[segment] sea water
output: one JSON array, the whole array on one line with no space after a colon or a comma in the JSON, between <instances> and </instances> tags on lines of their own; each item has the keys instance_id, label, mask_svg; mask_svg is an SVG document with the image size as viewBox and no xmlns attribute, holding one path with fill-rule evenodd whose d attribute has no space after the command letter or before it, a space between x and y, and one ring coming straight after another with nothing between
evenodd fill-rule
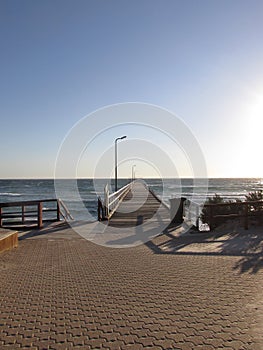
<instances>
[{"instance_id":1,"label":"sea water","mask_svg":"<svg viewBox=\"0 0 263 350\"><path fill-rule=\"evenodd\" d=\"M155 193L168 203L170 198L177 196L189 198L195 197L205 201L207 197L211 197L217 194L226 199L239 199L244 200L247 193L263 189L263 179L257 178L221 179L208 179L208 190L204 182L191 179L143 179L151 188ZM114 179L79 179L75 181L69 180L58 180L60 192L62 188L64 202L70 207L70 212L76 220L83 220L87 219L87 209L95 221L97 216L97 200L98 196L103 196L104 187L108 182L110 189L114 190ZM54 180L47 179L43 180L39 179L30 180L20 179L11 180L10 178L5 180L0 180L0 203L7 202L34 200L39 200L57 198L54 184ZM131 179L118 179L118 186L119 188L128 183ZM80 200L76 200L74 192L77 188ZM75 182L77 186L71 186Z\"/></svg>"}]
</instances>

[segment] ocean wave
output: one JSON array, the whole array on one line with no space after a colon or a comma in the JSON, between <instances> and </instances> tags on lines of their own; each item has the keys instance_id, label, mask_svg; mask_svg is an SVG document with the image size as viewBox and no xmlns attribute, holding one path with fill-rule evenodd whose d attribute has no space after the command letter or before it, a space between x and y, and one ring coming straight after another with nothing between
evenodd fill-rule
<instances>
[{"instance_id":1,"label":"ocean wave","mask_svg":"<svg viewBox=\"0 0 263 350\"><path fill-rule=\"evenodd\" d=\"M21 196L21 194L20 193L16 193L2 192L4 193L0 193L0 196L13 196L18 197L16 196Z\"/></svg>"}]
</instances>

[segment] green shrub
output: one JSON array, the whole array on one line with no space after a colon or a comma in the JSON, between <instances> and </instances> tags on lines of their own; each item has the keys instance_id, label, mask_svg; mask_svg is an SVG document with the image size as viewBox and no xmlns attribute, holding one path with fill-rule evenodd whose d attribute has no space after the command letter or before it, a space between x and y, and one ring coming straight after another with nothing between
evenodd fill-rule
<instances>
[{"instance_id":1,"label":"green shrub","mask_svg":"<svg viewBox=\"0 0 263 350\"><path fill-rule=\"evenodd\" d=\"M242 201L238 199L236 201L230 200L226 200L222 197L217 194L211 198L209 198L205 204L214 204L212 205L221 204L228 204L223 206L218 206L213 207L212 211L213 213L213 217L219 215L228 215L232 214L241 215L244 213L245 207ZM263 191L259 190L260 191L250 192L245 196L246 200L245 202L253 202L262 201L262 203L254 203L248 204L248 210L251 212L258 212L263 211ZM204 207L200 217L203 223L207 223L211 228L210 215L210 207ZM227 218L222 218L213 218L213 228L214 228L225 222ZM240 202L240 205L235 204ZM260 215L262 213L257 213Z\"/></svg>"},{"instance_id":2,"label":"green shrub","mask_svg":"<svg viewBox=\"0 0 263 350\"><path fill-rule=\"evenodd\" d=\"M262 190L258 190L260 191L249 192L248 195L244 196L246 197L246 201L251 202L262 201L263 199L263 194ZM253 204L249 204L249 211L262 211L263 209L263 203L257 203Z\"/></svg>"}]
</instances>

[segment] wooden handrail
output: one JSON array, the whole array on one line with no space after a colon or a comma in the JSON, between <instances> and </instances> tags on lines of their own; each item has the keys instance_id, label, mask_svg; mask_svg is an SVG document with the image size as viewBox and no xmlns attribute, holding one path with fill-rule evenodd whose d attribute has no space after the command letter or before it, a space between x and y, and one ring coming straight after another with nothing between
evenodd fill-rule
<instances>
[{"instance_id":1,"label":"wooden handrail","mask_svg":"<svg viewBox=\"0 0 263 350\"><path fill-rule=\"evenodd\" d=\"M220 218L243 218L244 220L244 229L248 230L248 218L251 217L255 217L261 215L263 215L263 200L258 200L260 201L245 201L225 203L210 203L204 204L203 208L208 208L209 212L208 217L209 215L209 223L211 231L214 227L215 221L215 219ZM240 207L242 208L240 212L238 213L218 214L214 214L217 207L228 207ZM261 204L262 207L258 210L250 210L250 207L252 207L259 204Z\"/></svg>"},{"instance_id":2,"label":"wooden handrail","mask_svg":"<svg viewBox=\"0 0 263 350\"><path fill-rule=\"evenodd\" d=\"M61 215L65 220L69 218L73 219L67 208L63 202L59 199L42 199L44 200L22 201L16 202L0 203L0 227L3 227L4 224L16 224L18 221L10 222L6 222L5 219L21 219L20 223L25 226L27 222L26 218L30 217L36 220L38 228L41 228L43 225L43 221L59 221ZM56 218L52 219L45 219L42 215L46 212L56 212ZM51 202L56 203L56 208L44 208L42 203L49 203ZM4 211L5 208L13 208L20 207L22 210L10 211ZM30 209L28 212L25 208L29 206L30 207L36 207L36 210ZM61 210L61 206L65 212L65 215Z\"/></svg>"},{"instance_id":3,"label":"wooden handrail","mask_svg":"<svg viewBox=\"0 0 263 350\"><path fill-rule=\"evenodd\" d=\"M208 207L213 206L211 207L226 206L238 206L248 204L248 205L259 204L261 203L263 206L263 200L258 200L260 201L242 201L238 202L222 203L210 203L204 204L204 207Z\"/></svg>"},{"instance_id":4,"label":"wooden handrail","mask_svg":"<svg viewBox=\"0 0 263 350\"><path fill-rule=\"evenodd\" d=\"M225 203L207 203L201 206L197 203L191 201L190 199L185 202L185 215L186 219L190 220L190 222L193 217L196 221L196 225L198 228L198 223L200 216L201 212L201 208L207 208L208 212L208 220L211 231L214 227L215 219L223 218L227 219L234 218L244 218L244 228L248 230L248 221L249 217L255 217L263 214L263 201L262 200L256 201L245 201ZM232 212L225 214L215 214L217 207L240 207L241 209L239 213ZM262 205L262 209L258 210L251 210L249 208L260 204ZM193 210L187 209L192 206Z\"/></svg>"},{"instance_id":5,"label":"wooden handrail","mask_svg":"<svg viewBox=\"0 0 263 350\"><path fill-rule=\"evenodd\" d=\"M130 189L131 187L133 182L132 182L128 184L127 184L117 191L110 194L109 195L108 184L106 184L104 191L104 199L103 203L100 197L98 197L98 220L101 221L99 220L109 219L117 209L120 203L126 195Z\"/></svg>"},{"instance_id":6,"label":"wooden handrail","mask_svg":"<svg viewBox=\"0 0 263 350\"><path fill-rule=\"evenodd\" d=\"M130 183L126 185L121 188L117 191L112 193L112 194L109 195L109 199L116 196L117 195L121 194L126 188L130 187L132 183Z\"/></svg>"},{"instance_id":7,"label":"wooden handrail","mask_svg":"<svg viewBox=\"0 0 263 350\"><path fill-rule=\"evenodd\" d=\"M147 186L145 186L148 190L157 200L158 201L167 209L170 210L170 206L168 205L160 198L158 196L154 191L153 189L146 185Z\"/></svg>"},{"instance_id":8,"label":"wooden handrail","mask_svg":"<svg viewBox=\"0 0 263 350\"><path fill-rule=\"evenodd\" d=\"M74 220L74 219L70 213L64 202L60 199L59 198L57 202L59 207L59 209L58 207L59 212L64 218L66 220L71 219L69 220ZM62 207L65 213L65 214L61 211L61 207Z\"/></svg>"},{"instance_id":9,"label":"wooden handrail","mask_svg":"<svg viewBox=\"0 0 263 350\"><path fill-rule=\"evenodd\" d=\"M127 194L129 191L132 185L132 182L123 187L117 191L109 195L109 199L111 198L115 198L110 202L109 200L108 206L109 210L108 211L108 217L106 218L110 219L119 206L121 202Z\"/></svg>"},{"instance_id":10,"label":"wooden handrail","mask_svg":"<svg viewBox=\"0 0 263 350\"><path fill-rule=\"evenodd\" d=\"M23 205L27 206L34 205L38 205L39 202L56 202L59 200L57 199L45 199L41 200L26 201L8 202L0 203L0 208L9 207L21 206Z\"/></svg>"}]
</instances>

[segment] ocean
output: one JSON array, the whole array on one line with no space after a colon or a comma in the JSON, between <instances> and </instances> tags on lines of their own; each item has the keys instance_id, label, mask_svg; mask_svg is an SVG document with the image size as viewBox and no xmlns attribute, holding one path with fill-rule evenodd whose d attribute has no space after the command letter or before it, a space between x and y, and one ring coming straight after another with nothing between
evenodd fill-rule
<instances>
[{"instance_id":1,"label":"ocean","mask_svg":"<svg viewBox=\"0 0 263 350\"><path fill-rule=\"evenodd\" d=\"M259 178L235 178L227 179L222 178L218 179L208 179L208 192L202 181L197 186L193 179L143 179L159 197L169 204L169 199L176 196L180 196L190 198L194 196L202 201L217 194L226 199L239 199L244 200L247 193L263 189L263 179ZM106 183L114 188L114 179L96 179L94 182L93 179L78 179L76 184L83 204L79 202L73 194L72 180L59 180L60 193L63 192L63 200L70 209L70 211L75 220L87 220L87 214L86 207L91 215L89 219L97 219L97 196L103 196L103 190ZM40 200L53 198L57 198L54 184L54 180L47 179L43 180L39 179L2 179L0 182L0 203L31 200ZM128 183L131 179L119 179L118 184L119 188Z\"/></svg>"}]
</instances>

